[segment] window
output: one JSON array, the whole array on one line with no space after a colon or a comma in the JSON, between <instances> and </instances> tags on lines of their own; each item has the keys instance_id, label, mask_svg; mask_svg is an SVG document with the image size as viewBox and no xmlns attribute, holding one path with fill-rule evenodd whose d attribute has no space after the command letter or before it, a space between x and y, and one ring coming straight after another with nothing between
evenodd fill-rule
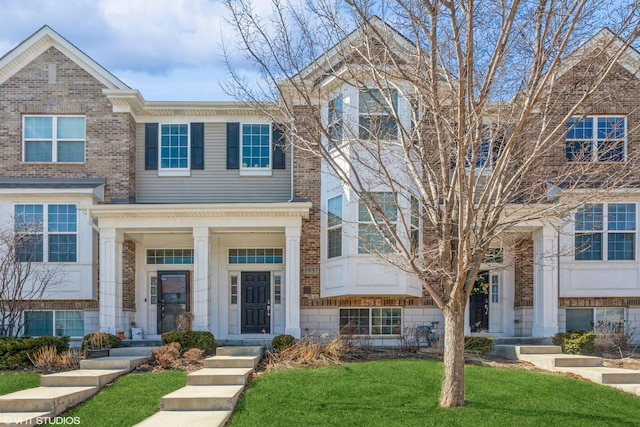
<instances>
[{"instance_id":1,"label":"window","mask_svg":"<svg viewBox=\"0 0 640 427\"><path fill-rule=\"evenodd\" d=\"M18 259L22 262L77 262L77 214L75 205L54 204L50 205L25 205L21 204L14 207L15 230L19 237L16 253Z\"/></svg>"},{"instance_id":2,"label":"window","mask_svg":"<svg viewBox=\"0 0 640 427\"><path fill-rule=\"evenodd\" d=\"M579 261L604 260L635 260L636 207L635 203L612 203L608 204L587 204L575 214L575 259Z\"/></svg>"},{"instance_id":3,"label":"window","mask_svg":"<svg viewBox=\"0 0 640 427\"><path fill-rule=\"evenodd\" d=\"M189 125L185 124L160 124L160 170L189 170L190 149L189 145Z\"/></svg>"},{"instance_id":4,"label":"window","mask_svg":"<svg viewBox=\"0 0 640 427\"><path fill-rule=\"evenodd\" d=\"M397 91L393 89L382 91L378 89L369 89L360 92L359 101L359 138L365 140L397 140L398 128L396 120L396 113L398 110L398 98Z\"/></svg>"},{"instance_id":5,"label":"window","mask_svg":"<svg viewBox=\"0 0 640 427\"><path fill-rule=\"evenodd\" d=\"M340 309L339 324L341 333L361 335L400 335L402 327L402 313L401 308L350 308L348 309Z\"/></svg>"},{"instance_id":6,"label":"window","mask_svg":"<svg viewBox=\"0 0 640 427\"><path fill-rule=\"evenodd\" d=\"M579 331L589 331L594 330L594 327L605 328L624 323L624 308L614 307L606 307L604 308L594 308L566 309L566 332Z\"/></svg>"},{"instance_id":7,"label":"window","mask_svg":"<svg viewBox=\"0 0 640 427\"><path fill-rule=\"evenodd\" d=\"M379 231L377 227L386 228L383 219L384 218L394 226L397 219L397 208L395 203L394 194L391 192L375 192L365 196L370 198L370 206L374 212L376 208L381 211L382 216L374 213L375 223L367 208L367 204L360 202L358 208L358 253L363 254L373 253L377 252L382 253L391 253L393 249L388 240L392 240L391 230L387 229L384 237Z\"/></svg>"},{"instance_id":8,"label":"window","mask_svg":"<svg viewBox=\"0 0 640 427\"><path fill-rule=\"evenodd\" d=\"M229 249L229 264L283 264L283 249Z\"/></svg>"},{"instance_id":9,"label":"window","mask_svg":"<svg viewBox=\"0 0 640 427\"><path fill-rule=\"evenodd\" d=\"M237 275L233 275L230 279L230 303L233 304L237 304L238 302L238 277Z\"/></svg>"},{"instance_id":10,"label":"window","mask_svg":"<svg viewBox=\"0 0 640 427\"><path fill-rule=\"evenodd\" d=\"M328 102L328 131L330 138L330 145L334 145L343 139L343 99L341 94Z\"/></svg>"},{"instance_id":11,"label":"window","mask_svg":"<svg viewBox=\"0 0 640 427\"><path fill-rule=\"evenodd\" d=\"M241 151L242 169L258 170L263 169L269 169L271 162L271 130L269 124L242 124Z\"/></svg>"},{"instance_id":12,"label":"window","mask_svg":"<svg viewBox=\"0 0 640 427\"><path fill-rule=\"evenodd\" d=\"M147 264L153 265L154 264L193 264L194 253L192 249L147 249Z\"/></svg>"},{"instance_id":13,"label":"window","mask_svg":"<svg viewBox=\"0 0 640 427\"><path fill-rule=\"evenodd\" d=\"M571 118L566 125L566 157L569 162L624 162L626 158L626 118L618 116L597 116L582 118Z\"/></svg>"},{"instance_id":14,"label":"window","mask_svg":"<svg viewBox=\"0 0 640 427\"><path fill-rule=\"evenodd\" d=\"M418 251L420 244L420 204L419 200L415 196L411 196L411 208L410 231L410 237L411 247L414 252Z\"/></svg>"},{"instance_id":15,"label":"window","mask_svg":"<svg viewBox=\"0 0 640 427\"><path fill-rule=\"evenodd\" d=\"M342 255L342 196L337 196L328 200L328 207L327 212L328 216L327 223L327 246L328 250L327 255L328 258L338 257Z\"/></svg>"},{"instance_id":16,"label":"window","mask_svg":"<svg viewBox=\"0 0 640 427\"><path fill-rule=\"evenodd\" d=\"M85 117L81 116L23 116L23 161L28 162L50 162L73 163L83 163L85 155Z\"/></svg>"},{"instance_id":17,"label":"window","mask_svg":"<svg viewBox=\"0 0 640 427\"><path fill-rule=\"evenodd\" d=\"M25 327L25 331L24 335L33 337L44 336L61 336L80 337L84 336L84 313L81 311L32 311L24 313Z\"/></svg>"}]
</instances>

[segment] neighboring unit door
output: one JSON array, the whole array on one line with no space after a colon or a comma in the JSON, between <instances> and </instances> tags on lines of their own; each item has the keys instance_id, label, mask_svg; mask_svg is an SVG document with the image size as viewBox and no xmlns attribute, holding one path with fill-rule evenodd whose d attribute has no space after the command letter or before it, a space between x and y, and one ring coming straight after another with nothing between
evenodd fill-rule
<instances>
[{"instance_id":1,"label":"neighboring unit door","mask_svg":"<svg viewBox=\"0 0 640 427\"><path fill-rule=\"evenodd\" d=\"M270 333L270 272L241 272L241 333Z\"/></svg>"},{"instance_id":2,"label":"neighboring unit door","mask_svg":"<svg viewBox=\"0 0 640 427\"><path fill-rule=\"evenodd\" d=\"M190 310L189 303L189 271L177 271L175 272L158 272L158 302L157 306L158 334L177 330L178 321L178 317L182 314Z\"/></svg>"},{"instance_id":3,"label":"neighboring unit door","mask_svg":"<svg viewBox=\"0 0 640 427\"><path fill-rule=\"evenodd\" d=\"M481 271L475 284L469 299L469 324L471 332L489 332L489 288L490 284L489 279L489 272L485 271Z\"/></svg>"}]
</instances>

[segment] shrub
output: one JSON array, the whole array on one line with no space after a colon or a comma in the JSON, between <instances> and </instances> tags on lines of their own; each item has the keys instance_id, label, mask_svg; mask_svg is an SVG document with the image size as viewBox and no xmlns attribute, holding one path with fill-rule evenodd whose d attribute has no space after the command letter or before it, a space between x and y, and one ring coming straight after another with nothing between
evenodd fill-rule
<instances>
[{"instance_id":1,"label":"shrub","mask_svg":"<svg viewBox=\"0 0 640 427\"><path fill-rule=\"evenodd\" d=\"M117 336L107 333L97 332L88 334L83 337L82 342L81 348L83 351L90 348L97 348L95 343L101 343L100 348L117 348L121 346L121 340Z\"/></svg>"},{"instance_id":2,"label":"shrub","mask_svg":"<svg viewBox=\"0 0 640 427\"><path fill-rule=\"evenodd\" d=\"M273 338L271 345L274 352L278 352L284 349L291 347L295 344L295 339L292 335L286 334L282 334Z\"/></svg>"},{"instance_id":3,"label":"shrub","mask_svg":"<svg viewBox=\"0 0 640 427\"><path fill-rule=\"evenodd\" d=\"M51 347L55 348L58 354L68 350L69 346L69 337L47 337L31 338L27 337L15 338L8 338L4 337L0 339L0 369L17 369L32 366L29 356L44 347Z\"/></svg>"},{"instance_id":4,"label":"shrub","mask_svg":"<svg viewBox=\"0 0 640 427\"><path fill-rule=\"evenodd\" d=\"M473 353L477 354L479 356L484 357L490 354L492 350L493 344L493 338L489 337L466 336L465 341L464 347L466 352Z\"/></svg>"},{"instance_id":5,"label":"shrub","mask_svg":"<svg viewBox=\"0 0 640 427\"><path fill-rule=\"evenodd\" d=\"M173 342L162 346L159 348L155 348L152 350L152 354L157 364L166 369L171 368L176 361L180 358L180 353L181 347L178 342Z\"/></svg>"},{"instance_id":6,"label":"shrub","mask_svg":"<svg viewBox=\"0 0 640 427\"><path fill-rule=\"evenodd\" d=\"M557 333L552 340L553 344L561 347L562 349L563 353L584 355L593 354L595 350L595 334L590 331L577 331L579 332L561 333Z\"/></svg>"},{"instance_id":7,"label":"shrub","mask_svg":"<svg viewBox=\"0 0 640 427\"><path fill-rule=\"evenodd\" d=\"M194 364L200 361L204 356L204 350L196 348L193 348L184 352L183 357L189 365L190 364Z\"/></svg>"},{"instance_id":8,"label":"shrub","mask_svg":"<svg viewBox=\"0 0 640 427\"><path fill-rule=\"evenodd\" d=\"M213 354L215 347L215 342L213 334L207 331L175 331L162 334L162 344L165 345L174 342L179 343L183 352L187 351L193 348L204 350L205 354L209 355Z\"/></svg>"}]
</instances>

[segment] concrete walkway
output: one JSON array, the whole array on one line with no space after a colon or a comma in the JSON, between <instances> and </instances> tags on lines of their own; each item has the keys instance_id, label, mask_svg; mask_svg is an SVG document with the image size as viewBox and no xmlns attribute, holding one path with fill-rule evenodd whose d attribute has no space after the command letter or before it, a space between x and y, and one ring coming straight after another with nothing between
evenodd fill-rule
<instances>
[{"instance_id":1,"label":"concrete walkway","mask_svg":"<svg viewBox=\"0 0 640 427\"><path fill-rule=\"evenodd\" d=\"M0 427L44 424L44 418L52 418L62 413L68 409L86 400L95 394L105 385L150 359L151 349L136 349L133 355L126 347L118 349L111 349L109 357L94 359L81 360L80 365L82 369L41 376L40 387L28 389L0 396Z\"/></svg>"},{"instance_id":2,"label":"concrete walkway","mask_svg":"<svg viewBox=\"0 0 640 427\"><path fill-rule=\"evenodd\" d=\"M188 374L186 386L163 397L161 401L161 410L137 425L144 427L157 427L168 426L175 427L224 426L231 415L239 398L247 383L249 375L254 371L263 354L263 347L217 347L216 356L205 359L204 368L198 371Z\"/></svg>"},{"instance_id":3,"label":"concrete walkway","mask_svg":"<svg viewBox=\"0 0 640 427\"><path fill-rule=\"evenodd\" d=\"M603 367L601 357L562 354L561 347L548 345L496 345L492 354L510 359L527 361L537 367L548 371L572 373L596 383L615 388L640 396L640 371L618 368Z\"/></svg>"}]
</instances>

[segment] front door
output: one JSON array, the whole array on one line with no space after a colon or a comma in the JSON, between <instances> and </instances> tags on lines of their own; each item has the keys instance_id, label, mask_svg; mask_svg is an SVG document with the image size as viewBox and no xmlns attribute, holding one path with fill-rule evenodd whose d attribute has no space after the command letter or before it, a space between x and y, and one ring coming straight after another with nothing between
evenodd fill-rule
<instances>
[{"instance_id":1,"label":"front door","mask_svg":"<svg viewBox=\"0 0 640 427\"><path fill-rule=\"evenodd\" d=\"M190 310L189 303L189 271L176 271L174 272L158 272L158 299L157 310L158 334L177 330L178 321L178 317L182 314Z\"/></svg>"},{"instance_id":2,"label":"front door","mask_svg":"<svg viewBox=\"0 0 640 427\"><path fill-rule=\"evenodd\" d=\"M241 333L270 333L270 272L243 272L241 275Z\"/></svg>"},{"instance_id":3,"label":"front door","mask_svg":"<svg viewBox=\"0 0 640 427\"><path fill-rule=\"evenodd\" d=\"M469 300L469 324L471 332L477 332L481 333L485 332L489 332L489 272L485 271L481 271L472 290Z\"/></svg>"}]
</instances>

